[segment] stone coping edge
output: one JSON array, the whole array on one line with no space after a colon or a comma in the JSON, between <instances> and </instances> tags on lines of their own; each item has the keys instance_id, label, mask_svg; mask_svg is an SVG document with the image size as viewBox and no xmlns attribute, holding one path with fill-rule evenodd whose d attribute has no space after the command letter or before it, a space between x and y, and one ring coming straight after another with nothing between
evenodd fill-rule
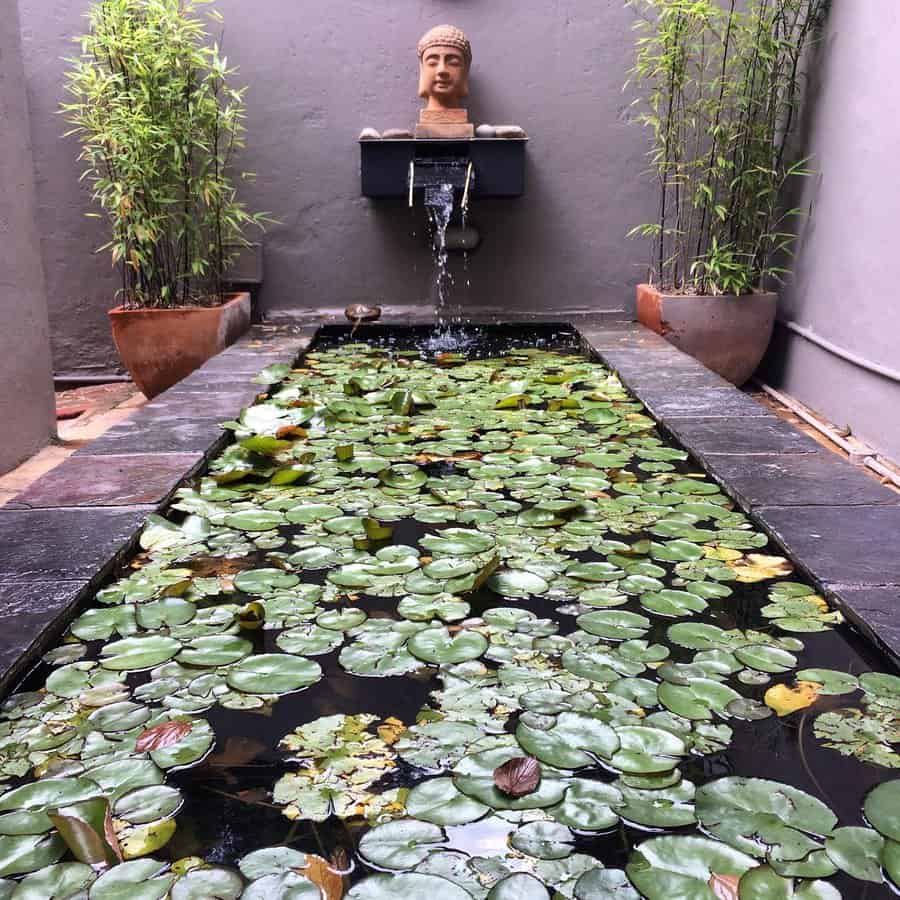
<instances>
[{"instance_id":1,"label":"stone coping edge","mask_svg":"<svg viewBox=\"0 0 900 900\"><path fill-rule=\"evenodd\" d=\"M296 364L315 336L315 328L254 326L240 339L180 382L60 464L0 509L0 698L17 685L59 638L96 589L133 554L148 515L164 511L176 490L201 472L231 438L217 423L233 417L267 388L251 381L261 370L274 363ZM105 506L110 485L105 482L92 497L83 475L86 470L113 470L111 486L121 488L124 498ZM150 486L135 476L134 466L146 463ZM128 496L129 491L138 493L138 503ZM59 501L53 506L54 491Z\"/></svg>"},{"instance_id":2,"label":"stone coping edge","mask_svg":"<svg viewBox=\"0 0 900 900\"><path fill-rule=\"evenodd\" d=\"M826 449L653 332L636 323L578 327L584 351L616 372L627 389L648 408L663 432L675 439L792 561L801 574L819 589L869 643L885 654L896 669L900 669L900 554L896 553L900 532L900 496ZM700 397L702 402L691 405L691 397Z\"/></svg>"}]
</instances>

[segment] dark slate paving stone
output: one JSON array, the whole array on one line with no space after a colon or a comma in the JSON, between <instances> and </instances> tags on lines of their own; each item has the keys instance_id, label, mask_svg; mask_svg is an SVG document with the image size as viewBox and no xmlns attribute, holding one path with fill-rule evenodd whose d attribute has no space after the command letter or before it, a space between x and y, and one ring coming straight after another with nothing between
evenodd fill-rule
<instances>
[{"instance_id":1,"label":"dark slate paving stone","mask_svg":"<svg viewBox=\"0 0 900 900\"><path fill-rule=\"evenodd\" d=\"M665 384L659 384L636 391L641 400L655 417L664 421L673 418L712 418L753 417L777 419L767 408L733 387L701 387L680 388Z\"/></svg>"},{"instance_id":2,"label":"dark slate paving stone","mask_svg":"<svg viewBox=\"0 0 900 900\"><path fill-rule=\"evenodd\" d=\"M900 505L890 506L832 506L762 507L754 510L754 514L778 539L791 557L809 571L830 590L835 585L858 586L900 585Z\"/></svg>"},{"instance_id":3,"label":"dark slate paving stone","mask_svg":"<svg viewBox=\"0 0 900 900\"><path fill-rule=\"evenodd\" d=\"M671 344L658 334L635 323L610 323L597 327L585 326L579 327L579 332L585 340L595 351L602 352L607 350L624 349L638 349L648 351L663 351L673 349Z\"/></svg>"},{"instance_id":4,"label":"dark slate paving stone","mask_svg":"<svg viewBox=\"0 0 900 900\"><path fill-rule=\"evenodd\" d=\"M266 349L246 350L236 350L232 352L227 352L213 358L196 371L208 374L242 375L247 376L248 380L270 365L277 363L284 363L291 364L299 354L299 348L292 348L287 351L283 348L277 347L271 347Z\"/></svg>"},{"instance_id":5,"label":"dark slate paving stone","mask_svg":"<svg viewBox=\"0 0 900 900\"><path fill-rule=\"evenodd\" d=\"M650 352L645 348L609 348L597 352L608 365L623 373L635 373L675 371L688 372L706 369L699 363L663 340L662 345L657 346Z\"/></svg>"},{"instance_id":6,"label":"dark slate paving stone","mask_svg":"<svg viewBox=\"0 0 900 900\"><path fill-rule=\"evenodd\" d=\"M128 422L109 429L104 435L77 451L74 457L124 454L133 453L207 453L228 440L228 434L221 428L221 424L227 417L209 419L197 418L190 421L178 421L135 425L132 417ZM236 409L232 415L238 414Z\"/></svg>"},{"instance_id":7,"label":"dark slate paving stone","mask_svg":"<svg viewBox=\"0 0 900 900\"><path fill-rule=\"evenodd\" d=\"M54 581L25 583L0 583L0 694L6 694L37 662L40 656L56 643L79 606L81 597L88 587L88 581Z\"/></svg>"},{"instance_id":8,"label":"dark slate paving stone","mask_svg":"<svg viewBox=\"0 0 900 900\"><path fill-rule=\"evenodd\" d=\"M205 459L202 453L136 453L127 455L87 456L73 456L42 477L6 506L19 509L88 506L117 507L160 503L182 479L193 472Z\"/></svg>"},{"instance_id":9,"label":"dark slate paving stone","mask_svg":"<svg viewBox=\"0 0 900 900\"><path fill-rule=\"evenodd\" d=\"M891 656L895 664L900 666L900 584L894 586L865 588L837 586L828 592L829 597L860 630Z\"/></svg>"},{"instance_id":10,"label":"dark slate paving stone","mask_svg":"<svg viewBox=\"0 0 900 900\"><path fill-rule=\"evenodd\" d=\"M664 425L682 445L703 461L708 454L770 454L815 453L821 448L817 443L773 415L768 417L741 418L677 418L667 419Z\"/></svg>"},{"instance_id":11,"label":"dark slate paving stone","mask_svg":"<svg viewBox=\"0 0 900 900\"><path fill-rule=\"evenodd\" d=\"M99 578L105 575L118 553L128 546L148 515L154 511L153 505L113 508L91 508L23 510L0 509L0 582L26 582Z\"/></svg>"},{"instance_id":12,"label":"dark slate paving stone","mask_svg":"<svg viewBox=\"0 0 900 900\"><path fill-rule=\"evenodd\" d=\"M241 395L245 398L243 404L251 403L258 393L265 390L266 386L252 383L248 375L240 375L233 378L219 375L203 373L200 377L196 372L168 390L164 396L171 398L181 398L191 395L196 400L197 394L210 394L214 392L222 392L232 395Z\"/></svg>"},{"instance_id":13,"label":"dark slate paving stone","mask_svg":"<svg viewBox=\"0 0 900 900\"><path fill-rule=\"evenodd\" d=\"M766 506L869 505L900 506L900 496L862 473L859 468L824 450L803 454L733 456L725 455L708 456L707 463L711 474L726 487L731 495L746 507Z\"/></svg>"},{"instance_id":14,"label":"dark slate paving stone","mask_svg":"<svg viewBox=\"0 0 900 900\"><path fill-rule=\"evenodd\" d=\"M649 364L641 369L618 369L620 379L635 395L642 396L648 392L657 392L666 391L671 392L705 390L711 389L736 391L735 387L718 375L702 366L692 367L684 367L679 363L673 366L658 369Z\"/></svg>"},{"instance_id":15,"label":"dark slate paving stone","mask_svg":"<svg viewBox=\"0 0 900 900\"><path fill-rule=\"evenodd\" d=\"M246 391L229 392L213 390L200 396L195 393L184 392L178 394L167 392L145 406L129 417L128 422L131 426L137 428L147 424L201 418L209 419L216 417L223 421L235 417L248 402Z\"/></svg>"}]
</instances>

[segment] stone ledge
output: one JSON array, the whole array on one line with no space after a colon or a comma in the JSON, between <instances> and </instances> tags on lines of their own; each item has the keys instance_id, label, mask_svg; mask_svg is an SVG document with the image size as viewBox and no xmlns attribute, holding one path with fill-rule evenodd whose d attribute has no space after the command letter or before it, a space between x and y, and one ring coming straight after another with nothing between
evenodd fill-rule
<instances>
[{"instance_id":1,"label":"stone ledge","mask_svg":"<svg viewBox=\"0 0 900 900\"><path fill-rule=\"evenodd\" d=\"M60 638L90 591L93 583L89 580L76 581L30 582L0 583L0 696L4 695L37 664L41 655Z\"/></svg>"},{"instance_id":2,"label":"stone ledge","mask_svg":"<svg viewBox=\"0 0 900 900\"><path fill-rule=\"evenodd\" d=\"M195 372L51 471L0 510L0 695L17 682L60 636L83 603L133 550L147 516L164 508L174 491L188 478L195 476L230 439L219 423L236 417L267 386L253 384L252 378L271 363L293 363L307 347L314 335L311 330L256 328Z\"/></svg>"},{"instance_id":3,"label":"stone ledge","mask_svg":"<svg viewBox=\"0 0 900 900\"><path fill-rule=\"evenodd\" d=\"M73 456L49 472L7 504L6 509L26 509L80 507L117 507L143 505L158 505L165 502L178 482L193 475L205 462L203 453L164 453L140 452L131 454Z\"/></svg>"},{"instance_id":4,"label":"stone ledge","mask_svg":"<svg viewBox=\"0 0 900 900\"><path fill-rule=\"evenodd\" d=\"M660 347L641 326L581 328L586 349L619 373L622 382L650 411L664 430L689 453L782 549L858 630L900 666L900 556L896 548L900 527L900 497L822 447L673 346Z\"/></svg>"}]
</instances>

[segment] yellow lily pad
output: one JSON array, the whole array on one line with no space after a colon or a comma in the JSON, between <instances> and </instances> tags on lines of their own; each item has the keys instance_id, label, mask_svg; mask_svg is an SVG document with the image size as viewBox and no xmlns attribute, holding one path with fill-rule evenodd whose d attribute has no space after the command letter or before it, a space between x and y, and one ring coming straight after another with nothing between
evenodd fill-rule
<instances>
[{"instance_id":1,"label":"yellow lily pad","mask_svg":"<svg viewBox=\"0 0 900 900\"><path fill-rule=\"evenodd\" d=\"M817 700L823 685L819 683L810 681L798 681L793 688L783 684L775 685L767 690L764 697L766 705L775 711L778 716L785 716L810 706Z\"/></svg>"}]
</instances>

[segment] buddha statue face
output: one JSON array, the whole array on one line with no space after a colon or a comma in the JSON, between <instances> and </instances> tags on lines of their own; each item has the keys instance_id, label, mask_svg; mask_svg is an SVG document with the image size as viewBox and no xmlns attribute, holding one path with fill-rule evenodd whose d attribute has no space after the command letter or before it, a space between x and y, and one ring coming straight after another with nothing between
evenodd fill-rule
<instances>
[{"instance_id":1,"label":"buddha statue face","mask_svg":"<svg viewBox=\"0 0 900 900\"><path fill-rule=\"evenodd\" d=\"M427 100L427 109L434 110L459 108L463 99L468 95L468 83L471 60L471 48L465 34L452 26L438 26L424 35L417 46L420 63L419 96Z\"/></svg>"}]
</instances>

